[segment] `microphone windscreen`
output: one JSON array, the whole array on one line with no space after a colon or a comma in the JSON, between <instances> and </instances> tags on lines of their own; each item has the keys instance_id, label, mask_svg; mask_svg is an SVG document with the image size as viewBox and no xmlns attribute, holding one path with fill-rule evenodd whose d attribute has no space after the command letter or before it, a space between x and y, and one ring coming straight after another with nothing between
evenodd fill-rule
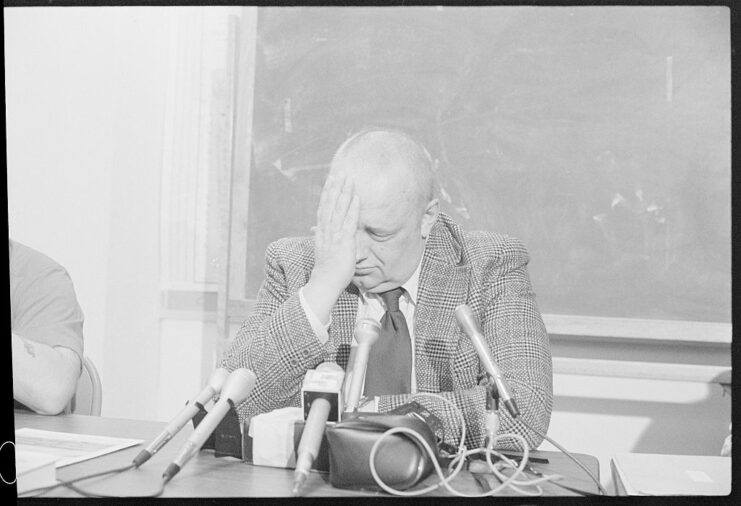
<instances>
[{"instance_id":1,"label":"microphone windscreen","mask_svg":"<svg viewBox=\"0 0 741 506\"><path fill-rule=\"evenodd\" d=\"M339 420L340 414L343 410L344 399L342 397L342 387L345 373L341 366L333 362L323 362L313 369L307 371L302 384L301 391L302 406L304 411L304 417L308 416L313 401L317 398L324 398L330 401L332 407L330 417L333 422Z\"/></svg>"},{"instance_id":2,"label":"microphone windscreen","mask_svg":"<svg viewBox=\"0 0 741 506\"><path fill-rule=\"evenodd\" d=\"M341 366L334 362L323 362L316 367L316 371L323 371L337 373L345 373Z\"/></svg>"},{"instance_id":3,"label":"microphone windscreen","mask_svg":"<svg viewBox=\"0 0 741 506\"><path fill-rule=\"evenodd\" d=\"M464 303L456 307L455 312L456 318L466 334L470 336L479 333L479 325L470 307Z\"/></svg>"},{"instance_id":4,"label":"microphone windscreen","mask_svg":"<svg viewBox=\"0 0 741 506\"><path fill-rule=\"evenodd\" d=\"M378 339L380 335L381 327L380 323L376 320L371 318L363 318L356 324L355 336L356 342L359 344L373 345Z\"/></svg>"},{"instance_id":5,"label":"microphone windscreen","mask_svg":"<svg viewBox=\"0 0 741 506\"><path fill-rule=\"evenodd\" d=\"M219 394L229 376L229 371L224 368L218 368L213 371L208 380L207 385L216 393L214 394Z\"/></svg>"},{"instance_id":6,"label":"microphone windscreen","mask_svg":"<svg viewBox=\"0 0 741 506\"><path fill-rule=\"evenodd\" d=\"M248 396L254 387L256 382L256 376L251 370L244 368L239 368L232 372L227 379L222 389L221 397L229 399L236 405L244 401Z\"/></svg>"}]
</instances>

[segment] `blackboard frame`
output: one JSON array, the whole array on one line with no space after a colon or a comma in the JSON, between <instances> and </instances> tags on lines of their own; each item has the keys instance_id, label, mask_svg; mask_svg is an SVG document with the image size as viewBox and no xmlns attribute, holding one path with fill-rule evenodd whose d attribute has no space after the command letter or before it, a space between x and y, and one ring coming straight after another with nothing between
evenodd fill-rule
<instances>
[{"instance_id":1,"label":"blackboard frame","mask_svg":"<svg viewBox=\"0 0 741 506\"><path fill-rule=\"evenodd\" d=\"M731 323L639 318L625 318L543 313L550 334L561 335L605 336L632 339L730 344L732 327ZM245 316L253 301L245 289L244 264L237 266L242 255L246 250L244 225L247 220L242 214L238 219L238 230L231 230L239 235L239 241L230 241L230 264L235 264L235 269L229 276L231 288L239 293L232 293L228 298L226 313L235 319ZM234 168L240 188L234 188L232 192L232 202L239 202L242 208L249 199L249 176L250 170L254 170L254 163L252 137L244 134L252 134L253 125L248 121L244 121L240 131L239 124L235 129L235 139L251 139L244 145L235 142L235 164ZM248 116L254 113L254 102L245 100L241 110L236 113L237 118ZM250 88L250 84L239 86L242 92ZM254 67L250 71L254 80ZM232 228L236 221L232 220ZM254 81L251 85L254 90Z\"/></svg>"}]
</instances>

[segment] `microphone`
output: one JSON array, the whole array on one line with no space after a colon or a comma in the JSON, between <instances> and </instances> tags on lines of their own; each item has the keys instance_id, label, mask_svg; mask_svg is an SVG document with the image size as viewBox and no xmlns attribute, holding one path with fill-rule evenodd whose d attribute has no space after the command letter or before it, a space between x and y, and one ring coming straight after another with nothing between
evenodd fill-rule
<instances>
[{"instance_id":1,"label":"microphone","mask_svg":"<svg viewBox=\"0 0 741 506\"><path fill-rule=\"evenodd\" d=\"M229 371L223 368L218 368L211 373L206 386L200 393L189 402L183 408L168 424L162 432L143 450L133 459L133 464L137 468L147 461L181 430L183 426L195 416L215 395L219 394L224 383L229 375Z\"/></svg>"},{"instance_id":2,"label":"microphone","mask_svg":"<svg viewBox=\"0 0 741 506\"><path fill-rule=\"evenodd\" d=\"M324 362L314 370L308 370L302 386L302 401L304 405L304 413L308 412L302 435L296 453L296 464L294 474L294 481L293 494L297 495L303 483L306 479L313 463L319 453L326 423L331 417L338 421L342 408L342 397L341 392L344 376L344 372L338 364L331 362Z\"/></svg>"},{"instance_id":3,"label":"microphone","mask_svg":"<svg viewBox=\"0 0 741 506\"><path fill-rule=\"evenodd\" d=\"M244 368L240 368L233 371L225 381L220 397L211 410L198 425L188 439L176 457L162 475L164 483L169 482L191 458L195 455L231 408L245 400L256 384L256 376L252 371Z\"/></svg>"},{"instance_id":4,"label":"microphone","mask_svg":"<svg viewBox=\"0 0 741 506\"><path fill-rule=\"evenodd\" d=\"M354 411L357 409L362 390L371 347L378 339L380 335L381 327L379 322L371 318L363 318L358 323L356 327L355 334L357 345L353 354L352 365L353 363L352 371L348 374L350 382L349 389L346 394L345 411Z\"/></svg>"},{"instance_id":5,"label":"microphone","mask_svg":"<svg viewBox=\"0 0 741 506\"><path fill-rule=\"evenodd\" d=\"M520 413L518 408L507 384L499 368L494 360L486 343L485 338L479 330L479 326L470 308L467 304L463 304L456 307L455 312L457 319L464 332L471 338L480 360L495 384L500 398L513 418L517 417Z\"/></svg>"}]
</instances>

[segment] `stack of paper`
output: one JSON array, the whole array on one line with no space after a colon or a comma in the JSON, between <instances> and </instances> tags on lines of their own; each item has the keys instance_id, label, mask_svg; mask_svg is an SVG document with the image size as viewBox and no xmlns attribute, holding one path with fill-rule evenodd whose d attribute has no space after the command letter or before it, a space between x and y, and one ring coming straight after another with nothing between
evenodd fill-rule
<instances>
[{"instance_id":1,"label":"stack of paper","mask_svg":"<svg viewBox=\"0 0 741 506\"><path fill-rule=\"evenodd\" d=\"M56 457L46 454L23 450L16 450L16 460L17 492L19 496L30 490L53 485L57 482L56 477L56 467L55 465Z\"/></svg>"},{"instance_id":2,"label":"stack of paper","mask_svg":"<svg viewBox=\"0 0 741 506\"><path fill-rule=\"evenodd\" d=\"M142 440L59 432L47 431L28 428L22 428L15 431L16 462L18 495L33 489L52 485L56 483L56 468L65 466L120 450L141 443Z\"/></svg>"},{"instance_id":3,"label":"stack of paper","mask_svg":"<svg viewBox=\"0 0 741 506\"><path fill-rule=\"evenodd\" d=\"M22 428L15 431L15 437L16 449L48 454L57 457L57 467L63 467L78 462L110 453L141 443L141 439L129 439L101 436L49 431L26 428Z\"/></svg>"},{"instance_id":4,"label":"stack of paper","mask_svg":"<svg viewBox=\"0 0 741 506\"><path fill-rule=\"evenodd\" d=\"M731 457L682 455L640 454L621 454L613 456L611 463L613 479L618 495L729 495L731 490Z\"/></svg>"}]
</instances>

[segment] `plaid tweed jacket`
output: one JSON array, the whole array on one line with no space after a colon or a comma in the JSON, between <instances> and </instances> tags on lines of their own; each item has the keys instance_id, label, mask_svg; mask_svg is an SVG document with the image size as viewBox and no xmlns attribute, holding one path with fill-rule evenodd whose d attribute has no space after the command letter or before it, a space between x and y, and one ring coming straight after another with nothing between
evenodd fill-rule
<instances>
[{"instance_id":1,"label":"plaid tweed jacket","mask_svg":"<svg viewBox=\"0 0 741 506\"><path fill-rule=\"evenodd\" d=\"M467 427L466 443L469 448L482 446L485 434L484 421L486 397L486 376L472 342L459 327L454 312L456 305L467 303L480 321L493 356L511 387L522 416L545 435L548 427L552 408L552 367L549 340L535 301L526 267L529 257L521 242L511 237L485 232L466 232L444 213L440 213L428 239L422 261L414 326L416 379L418 392L436 392L453 401L463 412ZM299 406L301 385L306 372L324 361L334 361L346 369L356 320L359 292L353 284L349 285L334 305L328 341L322 345L314 333L299 301L298 290L308 282L314 262L313 238L285 238L270 244L266 251L265 277L252 313L244 322L221 363L229 370L244 366L256 372L257 383L248 399L237 407L241 420L285 406ZM460 435L459 420L446 404L432 397L414 396L414 400L424 405L443 420L445 441L455 445ZM514 432L524 436L533 449L543 440L502 409L499 433ZM410 401L410 394L380 396L379 411L387 411ZM514 448L516 440L507 438L499 447Z\"/></svg>"}]
</instances>

